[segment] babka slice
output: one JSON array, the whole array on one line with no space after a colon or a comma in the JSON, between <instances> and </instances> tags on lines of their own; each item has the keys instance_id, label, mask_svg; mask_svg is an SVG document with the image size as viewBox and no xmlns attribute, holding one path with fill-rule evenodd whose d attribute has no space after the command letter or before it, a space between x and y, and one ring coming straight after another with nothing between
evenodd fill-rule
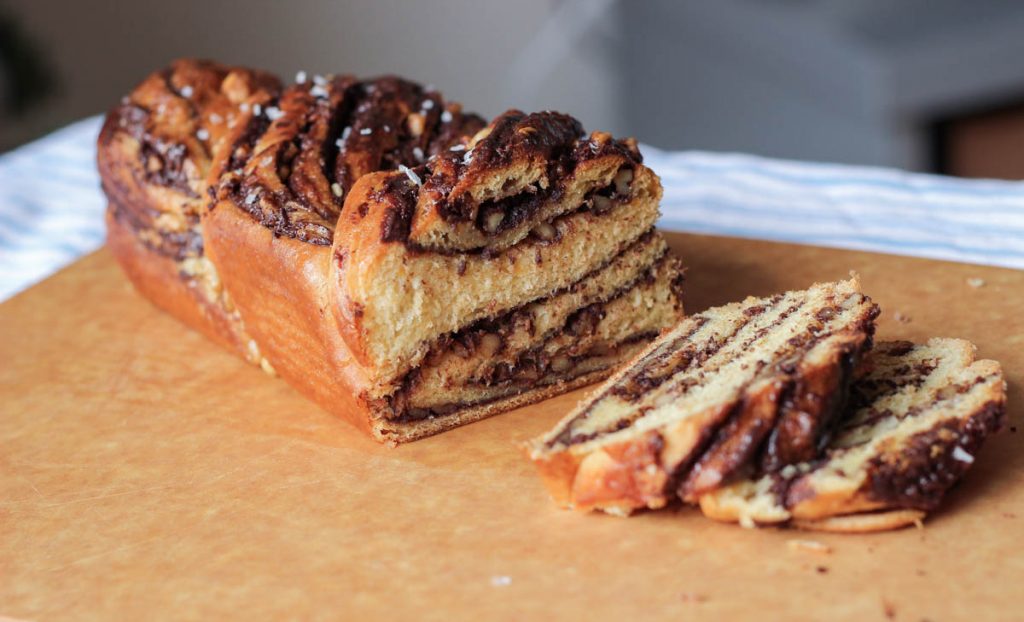
<instances>
[{"instance_id":1,"label":"babka slice","mask_svg":"<svg viewBox=\"0 0 1024 622\"><path fill-rule=\"evenodd\" d=\"M947 490L968 470L987 436L1002 427L1006 387L999 364L990 360L976 361L974 345L959 339L932 339L922 346L899 341L879 344L867 360L872 370L851 388L855 408L821 458L788 466L778 472L730 484L699 499L704 514L717 520L738 521L748 526L790 522L802 528L852 532L896 528L918 520L938 505Z\"/></svg>"},{"instance_id":2,"label":"babka slice","mask_svg":"<svg viewBox=\"0 0 1024 622\"><path fill-rule=\"evenodd\" d=\"M824 284L763 299L752 298L691 316L660 337L551 430L530 444L530 454L557 503L582 510L596 508L622 514L641 507L659 508L678 490L685 499L695 499L747 468L772 471L792 461L813 458L830 435L837 412L842 408L852 374L871 342L878 308L862 293L856 278L844 282Z\"/></svg>"}]
</instances>

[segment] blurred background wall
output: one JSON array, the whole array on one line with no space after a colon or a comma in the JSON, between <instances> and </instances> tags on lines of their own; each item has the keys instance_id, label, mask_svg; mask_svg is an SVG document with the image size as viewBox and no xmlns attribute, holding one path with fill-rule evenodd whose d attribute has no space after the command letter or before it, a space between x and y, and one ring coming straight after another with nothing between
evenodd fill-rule
<instances>
[{"instance_id":1,"label":"blurred background wall","mask_svg":"<svg viewBox=\"0 0 1024 622\"><path fill-rule=\"evenodd\" d=\"M41 95L20 113L8 104L0 114L0 152L81 117L103 111L149 72L177 56L202 56L271 69L290 79L300 69L312 72L399 73L436 86L488 117L510 107L565 110L581 118L587 126L632 135L658 147L740 151L780 157L882 165L968 174L973 170L952 152L968 144L1015 175L1003 156L1024 134L1024 3L1011 0L649 0L519 0L515 2L360 0L329 0L218 2L207 0L138 0L127 2L80 0L0 0L0 53L14 41L40 64L34 72L52 77L37 89ZM0 101L12 101L11 69L8 61ZM1020 128L1013 135L1013 123L998 121L1009 112Z\"/></svg>"}]
</instances>

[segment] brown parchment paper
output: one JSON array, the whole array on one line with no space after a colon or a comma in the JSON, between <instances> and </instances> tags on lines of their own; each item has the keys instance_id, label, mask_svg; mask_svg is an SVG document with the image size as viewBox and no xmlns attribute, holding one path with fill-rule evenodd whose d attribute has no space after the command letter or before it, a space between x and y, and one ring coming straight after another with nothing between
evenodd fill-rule
<instances>
[{"instance_id":1,"label":"brown parchment paper","mask_svg":"<svg viewBox=\"0 0 1024 622\"><path fill-rule=\"evenodd\" d=\"M965 481L923 528L863 537L769 529L751 530L710 522L690 508L648 513L628 519L565 512L554 508L517 444L551 426L584 392L577 392L397 449L379 446L315 407L283 383L235 359L159 312L134 293L107 253L99 252L0 306L0 615L23 619L567 619L1024 620L1024 552L1024 432L1006 433L990 441ZM961 336L977 343L980 355L1002 361L1010 383L1010 425L1020 427L1024 349L1024 272L878 255L729 239L672 234L672 245L688 267L688 310L860 273L866 291L883 306L879 339ZM826 555L788 542L808 539L832 548Z\"/></svg>"}]
</instances>

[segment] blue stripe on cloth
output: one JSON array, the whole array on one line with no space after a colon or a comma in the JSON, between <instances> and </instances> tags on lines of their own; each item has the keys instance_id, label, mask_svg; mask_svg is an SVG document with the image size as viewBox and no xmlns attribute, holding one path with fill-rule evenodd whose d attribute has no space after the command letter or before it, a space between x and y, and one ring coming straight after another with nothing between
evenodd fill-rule
<instances>
[{"instance_id":1,"label":"blue stripe on cloth","mask_svg":"<svg viewBox=\"0 0 1024 622\"><path fill-rule=\"evenodd\" d=\"M99 189L99 180L95 165L95 142L101 123L101 117L93 117L76 123L0 157L0 300L5 299L100 246L104 238L103 217L105 202Z\"/></svg>"},{"instance_id":2,"label":"blue stripe on cloth","mask_svg":"<svg viewBox=\"0 0 1024 622\"><path fill-rule=\"evenodd\" d=\"M1018 268L1024 268L1024 182L959 179L870 167L784 161L739 154L720 154L701 152L667 152L644 146L645 163L661 175L664 191L660 226L669 229L885 252Z\"/></svg>"},{"instance_id":3,"label":"blue stripe on cloth","mask_svg":"<svg viewBox=\"0 0 1024 622\"><path fill-rule=\"evenodd\" d=\"M660 225L669 229L830 246L1024 268L1024 183L992 180L966 180L880 168L786 161L741 154L694 152L667 152L644 146L645 162L660 174L665 190ZM5 299L102 244L104 205L94 162L96 138L102 119L93 116L0 157L0 300Z\"/></svg>"}]
</instances>

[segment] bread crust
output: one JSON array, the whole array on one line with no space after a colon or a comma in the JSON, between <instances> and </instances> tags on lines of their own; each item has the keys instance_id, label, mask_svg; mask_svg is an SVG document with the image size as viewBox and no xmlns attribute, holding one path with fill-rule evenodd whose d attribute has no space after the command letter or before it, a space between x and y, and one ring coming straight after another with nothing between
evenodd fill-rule
<instances>
[{"instance_id":1,"label":"bread crust","mask_svg":"<svg viewBox=\"0 0 1024 622\"><path fill-rule=\"evenodd\" d=\"M914 525L921 526L926 515L925 511L904 509L897 509L888 511L870 512L828 517L819 519L807 520L798 519L793 521L792 525L798 529L825 532L851 534L860 534L895 530Z\"/></svg>"},{"instance_id":2,"label":"bread crust","mask_svg":"<svg viewBox=\"0 0 1024 622\"><path fill-rule=\"evenodd\" d=\"M208 255L218 267L221 275L247 324L248 330L280 376L327 410L338 415L364 431L371 431L370 413L366 401L357 397L366 392L368 383L361 367L337 332L330 316L334 307L328 278L331 248L304 243L290 238L274 236L272 231L262 226L230 201L220 201L202 216Z\"/></svg>"},{"instance_id":3,"label":"bread crust","mask_svg":"<svg viewBox=\"0 0 1024 622\"><path fill-rule=\"evenodd\" d=\"M115 215L116 209L112 205L106 210L105 220L107 228L106 246L138 292L154 304L191 328L200 332L208 338L251 362L258 363L249 344L250 339L237 319L229 314L223 306L212 302L194 281L181 274L178 264L171 258L155 251L141 242L133 229Z\"/></svg>"}]
</instances>

